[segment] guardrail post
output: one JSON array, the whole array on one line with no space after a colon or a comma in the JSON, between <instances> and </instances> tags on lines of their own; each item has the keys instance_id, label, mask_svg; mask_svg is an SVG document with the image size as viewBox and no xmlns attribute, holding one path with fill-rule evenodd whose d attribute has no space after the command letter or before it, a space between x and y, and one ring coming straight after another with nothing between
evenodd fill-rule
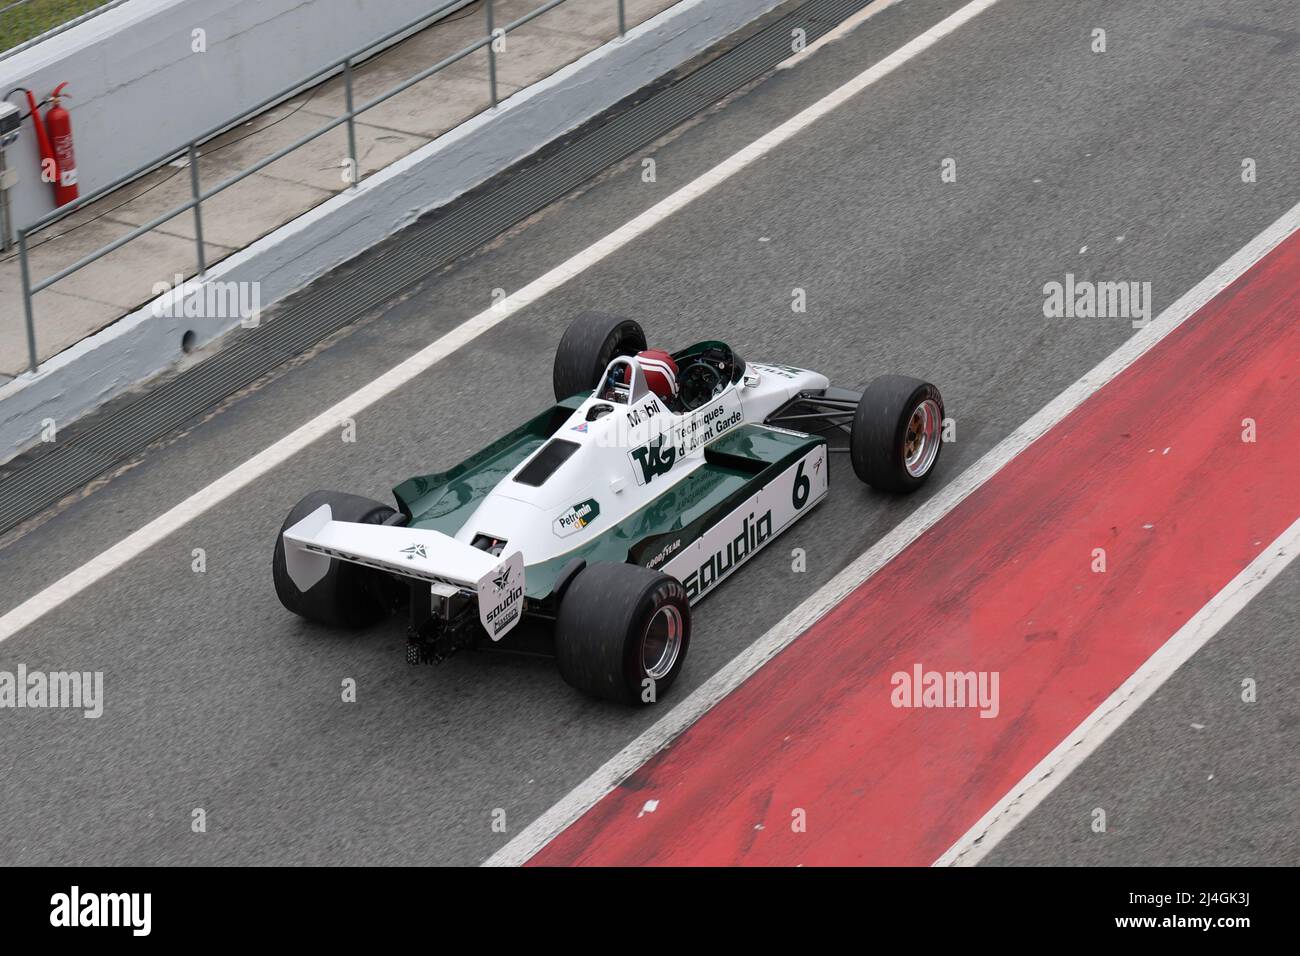
<instances>
[{"instance_id":1,"label":"guardrail post","mask_svg":"<svg viewBox=\"0 0 1300 956\"><path fill-rule=\"evenodd\" d=\"M624 38L626 31L625 0L617 0L618 20L618 29L620 38Z\"/></svg>"},{"instance_id":2,"label":"guardrail post","mask_svg":"<svg viewBox=\"0 0 1300 956\"><path fill-rule=\"evenodd\" d=\"M492 107L494 110L498 105L498 95L496 65L496 54L494 40L494 5L493 0L486 0L485 8L486 12L487 33L489 39L488 48L489 78Z\"/></svg>"},{"instance_id":3,"label":"guardrail post","mask_svg":"<svg viewBox=\"0 0 1300 956\"><path fill-rule=\"evenodd\" d=\"M38 361L35 338L32 294L27 249L25 228L18 228L17 233L19 252L22 289L24 303L29 360L29 368L34 374L38 367Z\"/></svg>"},{"instance_id":4,"label":"guardrail post","mask_svg":"<svg viewBox=\"0 0 1300 956\"><path fill-rule=\"evenodd\" d=\"M354 118L354 108L352 74L352 66L350 57L344 61L345 99L347 114L347 131L350 167L349 172L351 186L355 187L359 180L359 167L357 157Z\"/></svg>"},{"instance_id":5,"label":"guardrail post","mask_svg":"<svg viewBox=\"0 0 1300 956\"><path fill-rule=\"evenodd\" d=\"M201 197L198 166L198 153L195 143L191 142L188 151L189 159L193 206L195 222L198 274L201 278L206 271L201 210Z\"/></svg>"}]
</instances>

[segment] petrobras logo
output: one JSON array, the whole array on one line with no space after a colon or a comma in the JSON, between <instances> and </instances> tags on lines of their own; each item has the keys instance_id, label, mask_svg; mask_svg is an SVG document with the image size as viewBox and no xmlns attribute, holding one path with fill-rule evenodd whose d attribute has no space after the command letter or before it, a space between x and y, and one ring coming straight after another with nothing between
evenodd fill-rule
<instances>
[{"instance_id":1,"label":"petrobras logo","mask_svg":"<svg viewBox=\"0 0 1300 956\"><path fill-rule=\"evenodd\" d=\"M598 502L594 499L588 499L570 507L553 521L553 532L560 537L566 537L576 533L591 524L600 515L600 508Z\"/></svg>"},{"instance_id":2,"label":"petrobras logo","mask_svg":"<svg viewBox=\"0 0 1300 956\"><path fill-rule=\"evenodd\" d=\"M681 580L691 601L705 593L737 566L754 554L772 535L772 514L770 509L756 519L754 512L744 518L739 534L726 542L725 546L707 555L704 561Z\"/></svg>"}]
</instances>

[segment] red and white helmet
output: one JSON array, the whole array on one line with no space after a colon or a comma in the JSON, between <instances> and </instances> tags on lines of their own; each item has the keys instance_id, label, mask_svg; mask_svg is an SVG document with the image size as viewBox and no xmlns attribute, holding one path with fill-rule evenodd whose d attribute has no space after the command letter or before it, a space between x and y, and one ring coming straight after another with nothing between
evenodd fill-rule
<instances>
[{"instance_id":1,"label":"red and white helmet","mask_svg":"<svg viewBox=\"0 0 1300 956\"><path fill-rule=\"evenodd\" d=\"M662 400L669 401L677 395L677 380L678 366L669 353L658 349L648 349L638 353L635 358L645 377L649 388Z\"/></svg>"}]
</instances>

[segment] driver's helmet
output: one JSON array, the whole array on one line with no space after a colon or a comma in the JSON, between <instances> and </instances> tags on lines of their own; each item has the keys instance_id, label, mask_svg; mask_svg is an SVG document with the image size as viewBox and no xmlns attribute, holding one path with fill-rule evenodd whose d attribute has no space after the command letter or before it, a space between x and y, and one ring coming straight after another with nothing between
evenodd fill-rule
<instances>
[{"instance_id":1,"label":"driver's helmet","mask_svg":"<svg viewBox=\"0 0 1300 956\"><path fill-rule=\"evenodd\" d=\"M663 401L668 402L676 397L678 390L677 382L678 366L669 353L658 349L648 349L637 353L635 359L646 379L648 387Z\"/></svg>"}]
</instances>

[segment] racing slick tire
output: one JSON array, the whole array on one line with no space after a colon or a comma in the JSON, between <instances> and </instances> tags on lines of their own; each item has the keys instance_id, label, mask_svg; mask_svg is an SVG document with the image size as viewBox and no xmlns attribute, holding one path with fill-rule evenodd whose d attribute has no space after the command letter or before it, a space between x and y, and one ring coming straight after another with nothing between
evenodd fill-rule
<instances>
[{"instance_id":1,"label":"racing slick tire","mask_svg":"<svg viewBox=\"0 0 1300 956\"><path fill-rule=\"evenodd\" d=\"M911 377L887 374L874 379L865 390L855 412L851 432L850 455L854 471L860 479L878 490L897 493L909 493L920 487L934 470L941 452L944 412L943 397L934 385Z\"/></svg>"},{"instance_id":2,"label":"racing slick tire","mask_svg":"<svg viewBox=\"0 0 1300 956\"><path fill-rule=\"evenodd\" d=\"M289 512L276 539L273 558L273 578L277 596L285 608L312 622L337 628L360 628L376 623L391 612L397 582L381 571L334 559L330 560L329 568L323 578L306 591L301 591L289 576L286 568L283 532L325 504L330 505L334 520L373 524L381 524L396 512L393 508L359 496L334 491L316 491L306 496Z\"/></svg>"},{"instance_id":3,"label":"racing slick tire","mask_svg":"<svg viewBox=\"0 0 1300 956\"><path fill-rule=\"evenodd\" d=\"M556 351L553 369L553 384L556 400L563 400L579 393L590 391L598 385L600 376L615 357L635 354L648 348L644 331L635 320L599 312L589 311L580 314L571 322L561 339Z\"/></svg>"},{"instance_id":4,"label":"racing slick tire","mask_svg":"<svg viewBox=\"0 0 1300 956\"><path fill-rule=\"evenodd\" d=\"M691 621L689 600L683 584L666 574L636 565L608 562L589 565L572 580L559 605L556 626L556 654L561 675L571 686L590 695L630 705L650 704L664 695L680 673L689 647Z\"/></svg>"}]
</instances>

